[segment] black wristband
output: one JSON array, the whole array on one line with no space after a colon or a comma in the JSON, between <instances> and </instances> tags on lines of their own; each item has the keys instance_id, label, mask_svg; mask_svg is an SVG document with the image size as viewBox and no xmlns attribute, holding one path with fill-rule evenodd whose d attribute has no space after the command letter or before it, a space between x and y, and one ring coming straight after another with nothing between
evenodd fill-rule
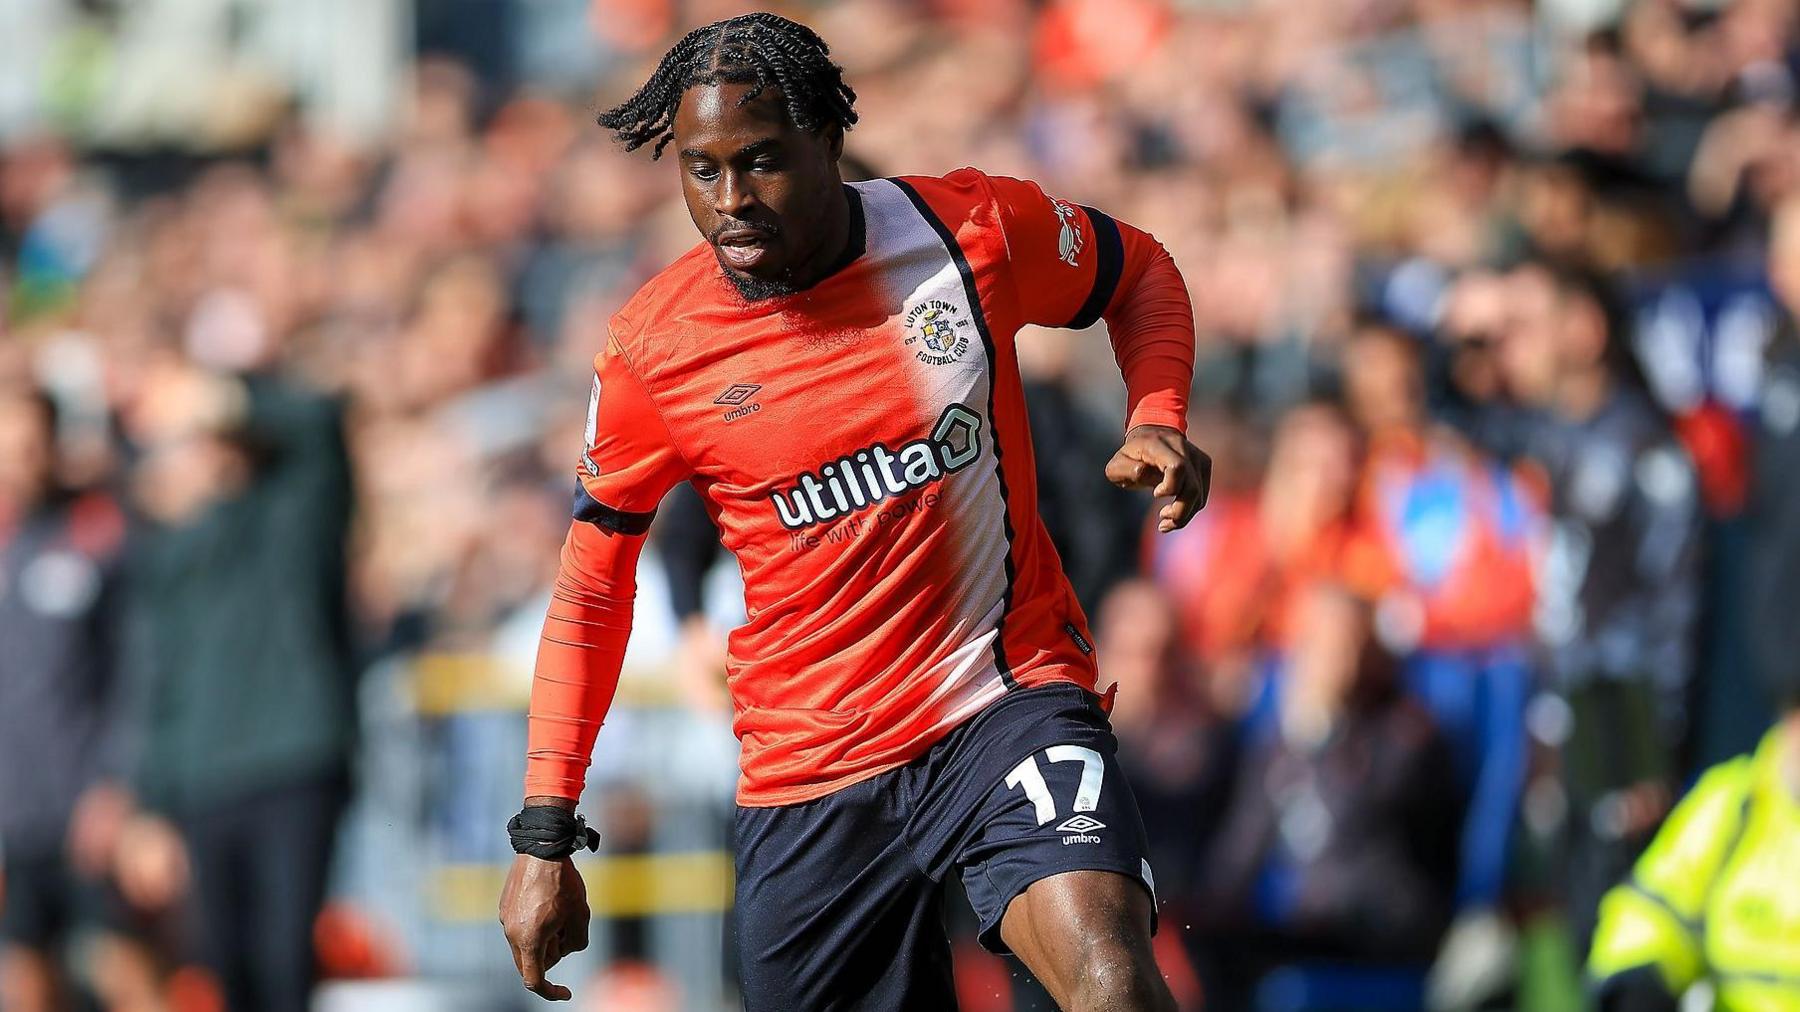
<instances>
[{"instance_id":1,"label":"black wristband","mask_svg":"<svg viewBox=\"0 0 1800 1012\"><path fill-rule=\"evenodd\" d=\"M598 851L599 833L587 825L581 816L556 806L529 806L508 821L507 827L513 852L548 860L560 860L581 849Z\"/></svg>"}]
</instances>

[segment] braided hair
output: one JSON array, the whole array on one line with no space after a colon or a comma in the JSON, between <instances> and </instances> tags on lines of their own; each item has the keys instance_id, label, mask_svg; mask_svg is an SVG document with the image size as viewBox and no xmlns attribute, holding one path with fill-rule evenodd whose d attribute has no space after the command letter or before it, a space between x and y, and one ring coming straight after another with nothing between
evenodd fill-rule
<instances>
[{"instance_id":1,"label":"braided hair","mask_svg":"<svg viewBox=\"0 0 1800 1012\"><path fill-rule=\"evenodd\" d=\"M771 13L752 13L716 22L688 33L663 56L653 74L633 96L597 117L600 125L612 131L628 152L654 142L653 158L658 158L673 136L673 123L681 97L690 86L731 83L753 85L738 103L748 104L768 89L778 89L788 117L797 128L810 132L832 124L847 130L858 120L854 109L855 93L842 79L842 68L829 59L829 46L808 27Z\"/></svg>"}]
</instances>

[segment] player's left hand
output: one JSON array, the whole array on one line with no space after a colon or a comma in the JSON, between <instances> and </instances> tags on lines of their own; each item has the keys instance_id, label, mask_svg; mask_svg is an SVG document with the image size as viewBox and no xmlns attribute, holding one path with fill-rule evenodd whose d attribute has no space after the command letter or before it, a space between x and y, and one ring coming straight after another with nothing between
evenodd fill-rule
<instances>
[{"instance_id":1,"label":"player's left hand","mask_svg":"<svg viewBox=\"0 0 1800 1012\"><path fill-rule=\"evenodd\" d=\"M1126 435L1124 443L1108 462L1105 471L1108 480L1120 487L1130 489L1149 488L1157 498L1171 496L1171 501L1163 505L1158 514L1158 530L1165 533L1184 527L1205 504L1210 488L1212 460L1174 428L1147 424L1133 427Z\"/></svg>"},{"instance_id":2,"label":"player's left hand","mask_svg":"<svg viewBox=\"0 0 1800 1012\"><path fill-rule=\"evenodd\" d=\"M546 974L567 954L584 950L588 944L589 905L582 878L570 859L546 860L522 854L516 856L501 895L499 918L525 988L550 1001L570 1001L571 989L548 980Z\"/></svg>"}]
</instances>

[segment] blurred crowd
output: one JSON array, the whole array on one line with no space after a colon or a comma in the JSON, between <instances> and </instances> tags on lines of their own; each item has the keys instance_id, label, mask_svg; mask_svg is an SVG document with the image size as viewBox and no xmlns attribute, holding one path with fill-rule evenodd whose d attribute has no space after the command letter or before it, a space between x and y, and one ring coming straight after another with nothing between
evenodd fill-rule
<instances>
[{"instance_id":1,"label":"blurred crowd","mask_svg":"<svg viewBox=\"0 0 1800 1012\"><path fill-rule=\"evenodd\" d=\"M1218 1008L1629 1007L1587 955L1617 886L1701 771L1756 747L1783 705L1800 704L1800 640L1789 612L1800 567L1800 441L1800 4L1790 0L823 0L773 5L819 29L859 95L847 174L940 173L964 164L1025 177L1154 232L1191 284L1200 344L1190 436L1216 461L1212 503L1187 530L1156 536L1142 500L1103 483L1124 397L1102 334L1031 330L1019 337L1048 526L1096 628L1103 680L1121 683L1114 719L1155 850L1165 968L1185 1004ZM592 124L592 109L625 97L679 31L748 7L716 0L418 1L402 99L376 143L339 134L307 115L307 95L231 96L229 142L138 147L89 140L65 110L0 142L0 1008L303 1009L326 942L333 839L365 784L361 674L431 654L484 658L495 695L519 706L563 530L593 357L612 309L695 239L668 166L624 155ZM686 490L660 514L630 665L680 707L717 716L734 570ZM963 948L966 1008L1036 1007L1017 979ZM687 1008L670 983L637 966L606 1007ZM116 4L72 3L86 45L102 45ZM729 768L729 753L697 748L678 761Z\"/></svg>"}]
</instances>

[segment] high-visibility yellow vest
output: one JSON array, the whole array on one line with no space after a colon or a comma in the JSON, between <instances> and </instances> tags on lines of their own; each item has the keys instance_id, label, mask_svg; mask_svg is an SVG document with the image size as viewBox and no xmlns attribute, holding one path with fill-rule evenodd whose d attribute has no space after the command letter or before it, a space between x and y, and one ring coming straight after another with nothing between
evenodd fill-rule
<instances>
[{"instance_id":1,"label":"high-visibility yellow vest","mask_svg":"<svg viewBox=\"0 0 1800 1012\"><path fill-rule=\"evenodd\" d=\"M1598 980L1644 967L1653 968L1676 996L1704 978L1713 981L1718 1012L1800 1012L1800 804L1781 776L1783 733L1780 725L1765 737L1755 755L1737 758L1710 769L1675 809L1627 880L1604 897L1588 970Z\"/></svg>"}]
</instances>

